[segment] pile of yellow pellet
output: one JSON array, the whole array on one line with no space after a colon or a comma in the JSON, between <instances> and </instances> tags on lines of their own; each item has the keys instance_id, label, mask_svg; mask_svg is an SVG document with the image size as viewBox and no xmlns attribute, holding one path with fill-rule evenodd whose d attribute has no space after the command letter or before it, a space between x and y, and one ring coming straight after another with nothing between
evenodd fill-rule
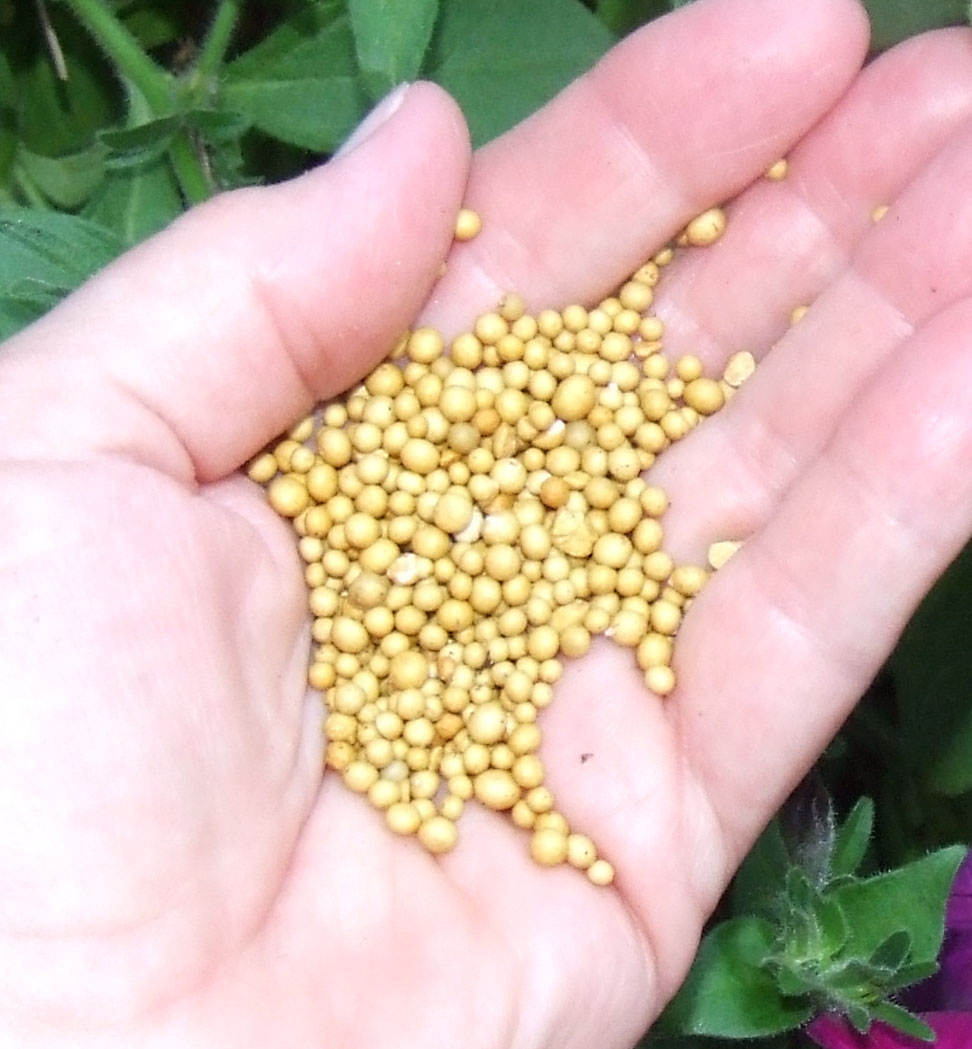
<instances>
[{"instance_id":1,"label":"pile of yellow pellet","mask_svg":"<svg viewBox=\"0 0 972 1049\"><path fill-rule=\"evenodd\" d=\"M708 377L694 355L671 361L662 350L663 323L651 313L655 287L674 250L670 246L645 263L613 295L589 309L579 304L529 314L515 293L447 345L437 331L426 326L409 332L363 382L303 420L249 466L250 478L267 486L270 505L294 524L313 617L309 683L326 696L326 763L382 811L392 832L416 837L433 854L452 849L465 802L475 799L530 833L530 853L543 866L569 862L599 886L611 883L615 872L588 836L572 831L544 782L539 715L552 701L564 657L583 657L596 634L631 648L650 691L664 697L673 690L672 645L683 616L710 573L705 566L675 563L662 547L666 493L641 477L662 452L717 410L754 368L749 353L736 354L720 377ZM689 224L677 244L713 244L726 226L722 209L711 209ZM464 208L458 229L463 237L479 227L478 217Z\"/></svg>"}]
</instances>

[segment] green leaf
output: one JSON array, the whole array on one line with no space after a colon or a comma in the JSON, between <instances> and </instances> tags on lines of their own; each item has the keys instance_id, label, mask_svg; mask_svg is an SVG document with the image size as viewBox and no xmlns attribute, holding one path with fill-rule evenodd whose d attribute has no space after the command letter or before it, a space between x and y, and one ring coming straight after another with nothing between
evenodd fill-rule
<instances>
[{"instance_id":1,"label":"green leaf","mask_svg":"<svg viewBox=\"0 0 972 1049\"><path fill-rule=\"evenodd\" d=\"M932 1028L900 1005L889 1001L883 1001L874 1004L871 1009L871 1018L876 1021L880 1021L911 1037L928 1042L933 1042L935 1038L935 1033Z\"/></svg>"},{"instance_id":2,"label":"green leaf","mask_svg":"<svg viewBox=\"0 0 972 1049\"><path fill-rule=\"evenodd\" d=\"M770 922L754 917L730 919L717 925L704 939L685 983L663 1013L656 1026L659 1033L690 1034L736 1038L754 1038L778 1033L804 1024L814 1012L805 1000L786 999L780 992L773 975L763 966L773 947L776 932Z\"/></svg>"},{"instance_id":3,"label":"green leaf","mask_svg":"<svg viewBox=\"0 0 972 1049\"><path fill-rule=\"evenodd\" d=\"M5 125L4 119L8 114L0 106L0 205L15 202L13 179L14 160L18 144L15 136Z\"/></svg>"},{"instance_id":4,"label":"green leaf","mask_svg":"<svg viewBox=\"0 0 972 1049\"><path fill-rule=\"evenodd\" d=\"M853 875L861 864L869 844L874 822L874 803L870 798L862 797L856 803L844 821L838 826L830 861L830 873L832 878Z\"/></svg>"},{"instance_id":5,"label":"green leaf","mask_svg":"<svg viewBox=\"0 0 972 1049\"><path fill-rule=\"evenodd\" d=\"M901 727L900 740L915 774L929 790L954 797L972 789L972 634L972 543L965 548L933 588L911 620L892 657L890 667L900 708Z\"/></svg>"},{"instance_id":6,"label":"green leaf","mask_svg":"<svg viewBox=\"0 0 972 1049\"><path fill-rule=\"evenodd\" d=\"M967 21L966 0L868 0L864 0L871 23L871 50L882 51L906 38L927 30L944 26L961 24Z\"/></svg>"},{"instance_id":7,"label":"green leaf","mask_svg":"<svg viewBox=\"0 0 972 1049\"><path fill-rule=\"evenodd\" d=\"M820 953L825 957L835 956L844 949L848 936L848 921L840 903L827 894L821 894L815 899L813 912L816 923Z\"/></svg>"},{"instance_id":8,"label":"green leaf","mask_svg":"<svg viewBox=\"0 0 972 1049\"><path fill-rule=\"evenodd\" d=\"M110 173L83 211L84 216L114 231L125 247L131 246L167 225L184 210L183 200L171 168L166 159L162 158L151 164L138 168Z\"/></svg>"},{"instance_id":9,"label":"green leaf","mask_svg":"<svg viewBox=\"0 0 972 1049\"><path fill-rule=\"evenodd\" d=\"M126 129L108 129L98 132L98 139L108 151L105 161L105 170L118 171L150 164L165 155L182 124L182 120L176 116L164 116Z\"/></svg>"},{"instance_id":10,"label":"green leaf","mask_svg":"<svg viewBox=\"0 0 972 1049\"><path fill-rule=\"evenodd\" d=\"M788 870L785 880L785 889L788 908L792 911L809 917L812 913L815 902L815 891L805 871L799 867L792 867Z\"/></svg>"},{"instance_id":11,"label":"green leaf","mask_svg":"<svg viewBox=\"0 0 972 1049\"><path fill-rule=\"evenodd\" d=\"M782 963L777 967L773 967L777 988L780 993L789 998L796 998L802 996L807 996L819 990L820 982L818 974L811 968L804 969L800 967Z\"/></svg>"},{"instance_id":12,"label":"green leaf","mask_svg":"<svg viewBox=\"0 0 972 1049\"><path fill-rule=\"evenodd\" d=\"M358 62L364 82L372 99L377 101L398 84L416 78L424 60L438 13L439 0L347 0Z\"/></svg>"},{"instance_id":13,"label":"green leaf","mask_svg":"<svg viewBox=\"0 0 972 1049\"><path fill-rule=\"evenodd\" d=\"M869 965L897 972L902 968L911 954L911 939L908 933L902 929L888 936L874 951L869 960Z\"/></svg>"},{"instance_id":14,"label":"green leaf","mask_svg":"<svg viewBox=\"0 0 972 1049\"><path fill-rule=\"evenodd\" d=\"M257 45L226 66L217 105L240 114L260 130L280 140L319 153L333 152L368 110L368 97L357 75L354 44L349 18L339 0L320 0L284 22Z\"/></svg>"},{"instance_id":15,"label":"green leaf","mask_svg":"<svg viewBox=\"0 0 972 1049\"><path fill-rule=\"evenodd\" d=\"M0 50L0 97L6 104L13 98L16 88L15 76L11 62L11 56L6 51ZM0 13L0 28L6 29L2 19L2 13ZM5 45L9 42L4 40Z\"/></svg>"},{"instance_id":16,"label":"green leaf","mask_svg":"<svg viewBox=\"0 0 972 1049\"><path fill-rule=\"evenodd\" d=\"M27 311L34 317L41 315L54 305L71 290L68 285L45 282L31 278L24 278L3 289L1 297L4 307L12 305L17 308L22 308Z\"/></svg>"},{"instance_id":17,"label":"green leaf","mask_svg":"<svg viewBox=\"0 0 972 1049\"><path fill-rule=\"evenodd\" d=\"M599 0L594 10L598 17L613 32L619 35L625 34L670 10L669 0Z\"/></svg>"},{"instance_id":18,"label":"green leaf","mask_svg":"<svg viewBox=\"0 0 972 1049\"><path fill-rule=\"evenodd\" d=\"M43 313L123 250L123 244L110 230L75 216L54 212L41 212L25 208L0 208L0 338L5 338Z\"/></svg>"},{"instance_id":19,"label":"green leaf","mask_svg":"<svg viewBox=\"0 0 972 1049\"><path fill-rule=\"evenodd\" d=\"M192 109L185 114L185 124L200 132L207 142L222 145L238 141L251 125L249 119L242 114L226 110L206 109Z\"/></svg>"},{"instance_id":20,"label":"green leaf","mask_svg":"<svg viewBox=\"0 0 972 1049\"><path fill-rule=\"evenodd\" d=\"M864 1035L869 1031L871 1024L871 1014L870 1009L858 1003L850 1003L845 1009L845 1014L853 1026L859 1034Z\"/></svg>"},{"instance_id":21,"label":"green leaf","mask_svg":"<svg viewBox=\"0 0 972 1049\"><path fill-rule=\"evenodd\" d=\"M51 157L35 153L24 146L17 150L16 163L22 178L26 178L53 206L65 210L75 210L88 200L104 177L103 152L99 147L95 146L59 157Z\"/></svg>"},{"instance_id":22,"label":"green leaf","mask_svg":"<svg viewBox=\"0 0 972 1049\"><path fill-rule=\"evenodd\" d=\"M0 199L12 195L11 178L14 160L18 147L18 139L15 130L16 122L16 113L13 104L16 93L16 84L9 56L0 49Z\"/></svg>"},{"instance_id":23,"label":"green leaf","mask_svg":"<svg viewBox=\"0 0 972 1049\"><path fill-rule=\"evenodd\" d=\"M595 63L615 41L611 32L577 0L456 0L443 0L426 72L454 96L466 115L474 145L478 146L501 133L551 99L560 90Z\"/></svg>"},{"instance_id":24,"label":"green leaf","mask_svg":"<svg viewBox=\"0 0 972 1049\"><path fill-rule=\"evenodd\" d=\"M166 44L175 42L178 38L180 30L178 20L171 12L149 9L136 9L122 19L129 33L135 36L146 51L152 50Z\"/></svg>"},{"instance_id":25,"label":"green leaf","mask_svg":"<svg viewBox=\"0 0 972 1049\"><path fill-rule=\"evenodd\" d=\"M912 947L908 962L915 964L935 961L944 931L945 902L956 871L966 852L965 846L955 846L940 850L897 869L865 879L854 879L832 890L833 897L842 907L849 929L846 953L849 958L870 959L893 933L907 933Z\"/></svg>"},{"instance_id":26,"label":"green leaf","mask_svg":"<svg viewBox=\"0 0 972 1049\"><path fill-rule=\"evenodd\" d=\"M939 968L937 961L932 961L915 964L906 964L900 967L895 974L884 982L883 987L886 992L891 993L913 985L926 979L933 975Z\"/></svg>"},{"instance_id":27,"label":"green leaf","mask_svg":"<svg viewBox=\"0 0 972 1049\"><path fill-rule=\"evenodd\" d=\"M840 903L814 887L802 868L794 867L788 872L786 880L785 908L780 921L781 934L776 945L783 952L773 959L786 968L790 968L802 978L805 973L815 974L826 969L832 959L841 952L848 938L847 920Z\"/></svg>"}]
</instances>

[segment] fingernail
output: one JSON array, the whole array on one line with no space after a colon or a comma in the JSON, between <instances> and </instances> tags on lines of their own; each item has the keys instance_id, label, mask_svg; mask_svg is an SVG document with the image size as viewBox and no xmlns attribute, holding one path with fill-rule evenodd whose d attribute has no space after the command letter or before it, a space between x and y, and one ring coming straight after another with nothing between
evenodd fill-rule
<instances>
[{"instance_id":1,"label":"fingernail","mask_svg":"<svg viewBox=\"0 0 972 1049\"><path fill-rule=\"evenodd\" d=\"M400 108L411 85L407 83L402 83L395 88L378 103L339 148L333 156L338 157L344 156L359 146L366 140Z\"/></svg>"}]
</instances>

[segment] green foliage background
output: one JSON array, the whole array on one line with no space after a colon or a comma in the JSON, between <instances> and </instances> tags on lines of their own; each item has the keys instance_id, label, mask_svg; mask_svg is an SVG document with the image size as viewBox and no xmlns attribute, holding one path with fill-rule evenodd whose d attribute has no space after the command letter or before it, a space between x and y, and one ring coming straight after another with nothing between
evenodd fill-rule
<instances>
[{"instance_id":1,"label":"green foliage background","mask_svg":"<svg viewBox=\"0 0 972 1049\"><path fill-rule=\"evenodd\" d=\"M202 4L186 0L0 0L0 339L30 322L117 254L167 224L188 206L216 192L246 183L275 181L303 170L333 152L373 104L398 82L423 76L441 83L462 105L476 145L488 141L540 106L595 61L622 35L690 0L231 0ZM645 1044L718 1049L725 1037L755 1037L777 1049L806 1043L793 1027L822 1004L844 1003L841 980L868 978L889 991L931 964L941 932L941 905L959 853L941 847L972 840L972 547L963 553L916 614L894 654L805 787L755 848L719 910L685 992ZM872 23L872 53L928 29L968 22L968 0L865 0ZM900 920L882 926L879 913L892 898ZM721 999L735 1005L721 1012L698 1004ZM908 901L918 893L932 910L909 909Z\"/></svg>"}]
</instances>

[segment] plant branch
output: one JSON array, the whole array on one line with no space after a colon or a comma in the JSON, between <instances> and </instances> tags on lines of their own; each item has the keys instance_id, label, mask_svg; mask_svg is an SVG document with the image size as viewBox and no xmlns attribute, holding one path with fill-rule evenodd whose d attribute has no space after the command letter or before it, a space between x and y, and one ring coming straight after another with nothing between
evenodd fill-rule
<instances>
[{"instance_id":1,"label":"plant branch","mask_svg":"<svg viewBox=\"0 0 972 1049\"><path fill-rule=\"evenodd\" d=\"M188 205L198 204L212 196L212 188L187 133L184 129L176 137L169 149L169 159L183 195Z\"/></svg>"},{"instance_id":2,"label":"plant branch","mask_svg":"<svg viewBox=\"0 0 972 1049\"><path fill-rule=\"evenodd\" d=\"M73 13L103 49L120 74L129 80L144 97L155 116L169 115L172 104L171 79L168 73L154 62L145 52L134 37L102 0L65 0Z\"/></svg>"},{"instance_id":3,"label":"plant branch","mask_svg":"<svg viewBox=\"0 0 972 1049\"><path fill-rule=\"evenodd\" d=\"M221 0L195 66L195 75L201 82L205 83L215 76L223 63L239 16L242 0Z\"/></svg>"}]
</instances>

